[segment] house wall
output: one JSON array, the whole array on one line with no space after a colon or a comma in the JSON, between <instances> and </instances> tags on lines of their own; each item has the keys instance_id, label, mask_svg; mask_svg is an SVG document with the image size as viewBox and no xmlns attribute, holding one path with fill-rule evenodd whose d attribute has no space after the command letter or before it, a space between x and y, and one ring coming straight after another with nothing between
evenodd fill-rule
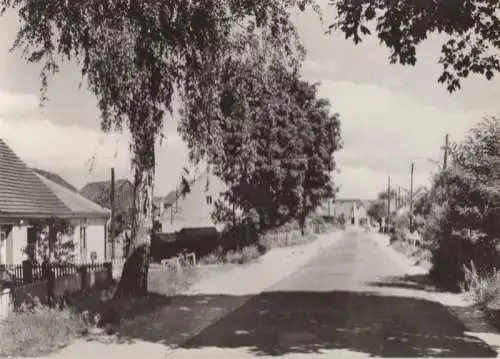
<instances>
[{"instance_id":1,"label":"house wall","mask_svg":"<svg viewBox=\"0 0 500 359\"><path fill-rule=\"evenodd\" d=\"M81 221L71 221L75 228L73 235L75 260L81 262L91 262L91 253L95 251L97 255L96 262L102 262L106 260L106 252L105 248L106 244L106 229L107 219L92 219L87 221L86 228L86 250L82 252L81 247L82 242L80 236Z\"/></svg>"},{"instance_id":2,"label":"house wall","mask_svg":"<svg viewBox=\"0 0 500 359\"><path fill-rule=\"evenodd\" d=\"M21 264L26 257L24 253L24 250L27 245L27 226L23 225L24 226L13 226L11 234L12 240L12 253L11 264Z\"/></svg>"},{"instance_id":3,"label":"house wall","mask_svg":"<svg viewBox=\"0 0 500 359\"><path fill-rule=\"evenodd\" d=\"M2 225L2 229L7 235L7 236L3 245L4 246L2 255L0 261L4 264L21 264L25 258L24 249L27 244L27 227L24 225Z\"/></svg>"},{"instance_id":4,"label":"house wall","mask_svg":"<svg viewBox=\"0 0 500 359\"><path fill-rule=\"evenodd\" d=\"M73 240L74 244L74 249L73 253L75 260L79 261L90 262L90 255L94 250L97 254L97 261L102 262L106 260L105 253L106 223L107 219L93 219L87 221L87 248L85 257L80 256L80 220L73 220L69 222L74 226L74 231L72 235L64 235L63 241L69 240ZM28 225L7 225L3 224L2 228L6 229L7 237L4 244L5 258L0 258L0 261L5 262L0 264L21 264L25 258L24 249L27 245L28 240Z\"/></svg>"},{"instance_id":5,"label":"house wall","mask_svg":"<svg viewBox=\"0 0 500 359\"><path fill-rule=\"evenodd\" d=\"M169 233L181 230L182 228L203 227L215 227L220 229L220 225L216 225L212 219L211 215L215 207L214 205L217 199L220 198L220 193L227 189L226 184L214 176L210 176L209 189L206 188L206 177L201 178L191 185L190 192L183 197L179 198L177 207L175 204L166 210L161 220L162 230L163 233ZM212 196L212 203L207 203L207 196ZM173 222L171 219L173 210Z\"/></svg>"}]
</instances>

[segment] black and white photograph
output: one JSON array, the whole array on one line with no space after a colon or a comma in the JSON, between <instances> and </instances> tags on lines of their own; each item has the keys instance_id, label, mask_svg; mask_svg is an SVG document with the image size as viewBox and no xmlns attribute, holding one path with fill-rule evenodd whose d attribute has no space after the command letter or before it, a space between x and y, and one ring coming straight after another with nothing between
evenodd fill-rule
<instances>
[{"instance_id":1,"label":"black and white photograph","mask_svg":"<svg viewBox=\"0 0 500 359\"><path fill-rule=\"evenodd\" d=\"M283 358L287 359L401 357L500 357L500 2L495 0L0 0L0 358L245 359Z\"/></svg>"}]
</instances>

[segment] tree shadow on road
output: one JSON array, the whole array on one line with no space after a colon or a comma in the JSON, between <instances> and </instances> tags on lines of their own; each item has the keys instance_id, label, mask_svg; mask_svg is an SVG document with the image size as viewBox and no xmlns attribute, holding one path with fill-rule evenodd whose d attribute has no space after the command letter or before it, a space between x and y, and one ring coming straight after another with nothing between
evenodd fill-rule
<instances>
[{"instance_id":1,"label":"tree shadow on road","mask_svg":"<svg viewBox=\"0 0 500 359\"><path fill-rule=\"evenodd\" d=\"M422 290L429 292L436 292L441 293L447 291L444 289L439 287L433 280L430 275L426 273L426 274L407 275L401 276L394 276L386 277L379 281L367 283L370 286L376 287L397 288L405 289Z\"/></svg>"},{"instance_id":2,"label":"tree shadow on road","mask_svg":"<svg viewBox=\"0 0 500 359\"><path fill-rule=\"evenodd\" d=\"M216 347L222 349L239 349L250 353L257 357L266 355L279 356L294 353L319 353L325 350L346 350L359 353L365 353L371 356L406 357L431 356L436 357L496 357L496 352L479 339L466 334L467 328L438 303L409 297L385 296L372 292L331 291L327 292L269 292L250 299L244 296L197 295L174 298L169 305L139 318L120 328L119 341L140 340L172 346L181 345L186 350Z\"/></svg>"}]
</instances>

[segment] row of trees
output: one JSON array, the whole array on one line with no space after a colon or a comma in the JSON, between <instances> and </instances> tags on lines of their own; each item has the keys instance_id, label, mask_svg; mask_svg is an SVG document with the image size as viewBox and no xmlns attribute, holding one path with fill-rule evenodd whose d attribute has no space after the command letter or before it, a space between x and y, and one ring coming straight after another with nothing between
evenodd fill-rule
<instances>
[{"instance_id":1,"label":"row of trees","mask_svg":"<svg viewBox=\"0 0 500 359\"><path fill-rule=\"evenodd\" d=\"M249 40L267 40L267 49L281 58L286 65L295 66L301 49L290 16L293 9L315 4L314 0L185 1L129 0L71 2L14 0L0 0L1 11L13 9L19 14L20 26L13 48L23 48L27 61L42 64L42 101L48 85L48 77L57 71L60 60L77 61L90 91L97 97L103 131L128 129L131 134L132 167L134 172L135 195L130 254L123 273L117 295L143 295L147 293L147 273L152 222L155 157L155 145L161 136L165 112L171 111L174 92L179 91L184 105L190 108L190 100L208 120L193 121L196 127L185 126L187 137L201 137L205 143L221 148L217 133L223 126L211 124L212 110L220 111L228 106L220 106L220 88L226 81L210 64L218 64L222 61L244 64L248 58ZM378 38L391 50L390 62L415 65L418 45L434 32L447 33L449 41L444 44L440 61L444 69L439 81L445 83L451 92L460 87L460 79L474 73L482 74L489 79L500 70L500 62L493 54L500 46L498 39L500 25L495 2L472 0L450 5L448 0L398 1L375 2L371 0L331 0L331 4L337 15L331 30L338 30L359 44L362 35L370 35L373 22ZM265 218L276 216L260 214Z\"/></svg>"}]
</instances>

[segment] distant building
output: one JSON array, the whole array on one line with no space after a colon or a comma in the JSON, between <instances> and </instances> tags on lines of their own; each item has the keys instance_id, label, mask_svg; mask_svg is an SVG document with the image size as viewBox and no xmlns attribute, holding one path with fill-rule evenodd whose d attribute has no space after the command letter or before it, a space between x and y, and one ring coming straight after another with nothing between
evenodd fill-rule
<instances>
[{"instance_id":1,"label":"distant building","mask_svg":"<svg viewBox=\"0 0 500 359\"><path fill-rule=\"evenodd\" d=\"M134 197L134 190L132 182L127 179L119 179L115 181L115 210L116 220L122 222L126 228L131 225ZM108 209L111 207L111 181L101 181L99 182L92 182L85 185L80 191L81 194L88 199ZM127 243L126 236L128 230L126 230L115 237L115 243L114 254L115 258L123 258L126 254ZM107 251L108 257L111 258L113 250L111 241L109 241Z\"/></svg>"},{"instance_id":2,"label":"distant building","mask_svg":"<svg viewBox=\"0 0 500 359\"><path fill-rule=\"evenodd\" d=\"M115 181L115 205L116 213L124 213L130 217L133 209L134 193L133 184L127 179L119 179ZM101 181L99 182L92 182L87 184L80 190L80 194L93 202L98 204L105 208L110 209L111 205L111 181Z\"/></svg>"},{"instance_id":3,"label":"distant building","mask_svg":"<svg viewBox=\"0 0 500 359\"><path fill-rule=\"evenodd\" d=\"M345 218L345 224L348 225L358 226L361 225L368 220L367 207L363 201L359 199L336 199L333 205L333 216L337 219L341 217Z\"/></svg>"},{"instance_id":4,"label":"distant building","mask_svg":"<svg viewBox=\"0 0 500 359\"><path fill-rule=\"evenodd\" d=\"M222 192L227 190L226 184L216 176L204 172L190 183L189 187L189 191L182 191L180 187L169 193L165 198L156 197L157 217L162 233L171 233L180 231L189 228L211 228L222 229L221 225L214 222L212 218L212 214L215 208L215 201L220 198Z\"/></svg>"}]
</instances>

